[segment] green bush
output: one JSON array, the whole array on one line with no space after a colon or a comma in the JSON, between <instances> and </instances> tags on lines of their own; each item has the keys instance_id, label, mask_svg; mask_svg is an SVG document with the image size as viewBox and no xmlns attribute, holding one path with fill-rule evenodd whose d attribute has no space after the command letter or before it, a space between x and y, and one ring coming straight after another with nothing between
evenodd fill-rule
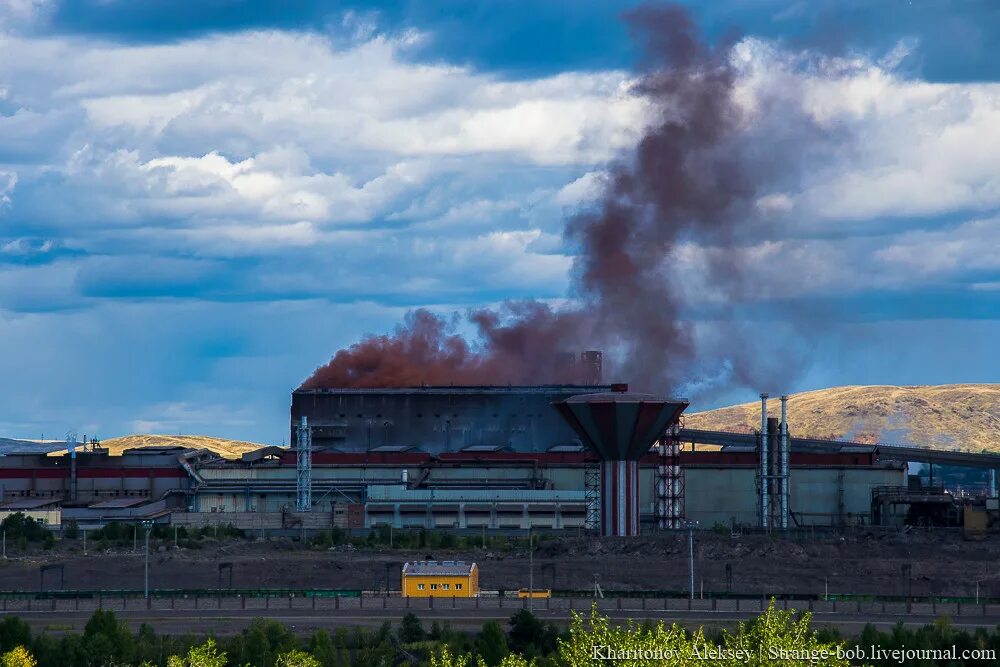
<instances>
[{"instance_id":1,"label":"green bush","mask_svg":"<svg viewBox=\"0 0 1000 667\"><path fill-rule=\"evenodd\" d=\"M731 529L725 525L717 521L711 528L712 532L721 535L727 536L731 535Z\"/></svg>"},{"instance_id":2,"label":"green bush","mask_svg":"<svg viewBox=\"0 0 1000 667\"><path fill-rule=\"evenodd\" d=\"M37 520L29 517L22 512L16 512L4 518L0 525L0 529L6 533L7 538L17 540L19 544L23 541L28 542L44 541L46 535L51 534L45 526L45 522L40 519Z\"/></svg>"}]
</instances>

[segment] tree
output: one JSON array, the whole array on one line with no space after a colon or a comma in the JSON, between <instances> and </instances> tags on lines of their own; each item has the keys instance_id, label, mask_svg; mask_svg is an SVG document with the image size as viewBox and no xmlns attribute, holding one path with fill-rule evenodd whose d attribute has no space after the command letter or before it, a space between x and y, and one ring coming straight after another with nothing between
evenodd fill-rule
<instances>
[{"instance_id":1,"label":"tree","mask_svg":"<svg viewBox=\"0 0 1000 667\"><path fill-rule=\"evenodd\" d=\"M218 650L214 640L209 638L204 644L190 648L185 657L175 655L168 658L167 667L225 667L227 663L226 654Z\"/></svg>"},{"instance_id":2,"label":"tree","mask_svg":"<svg viewBox=\"0 0 1000 667\"><path fill-rule=\"evenodd\" d=\"M24 646L18 646L0 656L0 666L5 667L35 667L37 663L33 657Z\"/></svg>"},{"instance_id":3,"label":"tree","mask_svg":"<svg viewBox=\"0 0 1000 667\"><path fill-rule=\"evenodd\" d=\"M406 644L420 641L424 639L426 634L418 617L413 613L409 611L402 619L398 634L400 642Z\"/></svg>"},{"instance_id":4,"label":"tree","mask_svg":"<svg viewBox=\"0 0 1000 667\"><path fill-rule=\"evenodd\" d=\"M30 645L32 639L30 627L25 621L16 616L6 615L0 622L0 651L9 651L19 646L23 647Z\"/></svg>"},{"instance_id":5,"label":"tree","mask_svg":"<svg viewBox=\"0 0 1000 667\"><path fill-rule=\"evenodd\" d=\"M68 524L66 528L63 533L64 537L68 539L76 539L79 537L80 531L76 520L71 520Z\"/></svg>"},{"instance_id":6,"label":"tree","mask_svg":"<svg viewBox=\"0 0 1000 667\"><path fill-rule=\"evenodd\" d=\"M568 637L558 639L557 655L542 659L540 663L558 664L562 667L592 667L598 661L606 659L613 664L626 664L632 667L674 666L685 667L723 666L734 667L738 665L767 666L786 664L807 664L825 667L848 667L850 661L836 657L837 644L821 641L810 627L811 614L796 615L791 611L776 610L772 601L768 609L750 623L741 623L735 633L724 631L717 642L709 642L701 629L691 633L676 624L667 627L661 622L651 628L631 622L624 625L613 625L593 608L588 622L575 613ZM429 659L431 667L473 667L471 655L454 653L447 647L443 647ZM500 661L498 667L530 667L535 664L512 652ZM519 626L530 629L534 626L526 615L519 618ZM486 666L481 655L477 665ZM628 657L620 657L626 651Z\"/></svg>"},{"instance_id":7,"label":"tree","mask_svg":"<svg viewBox=\"0 0 1000 667\"><path fill-rule=\"evenodd\" d=\"M329 634L326 630L320 629L313 633L309 641L309 651L319 662L324 667L336 667L338 657L336 648Z\"/></svg>"},{"instance_id":8,"label":"tree","mask_svg":"<svg viewBox=\"0 0 1000 667\"><path fill-rule=\"evenodd\" d=\"M471 655L467 654L459 655L453 654L445 645L438 653L430 655L430 667L483 667L484 664L481 658L474 663ZM498 667L532 667L533 663L530 663L521 656L513 653L505 656ZM588 663L588 667L592 667L593 663Z\"/></svg>"},{"instance_id":9,"label":"tree","mask_svg":"<svg viewBox=\"0 0 1000 667\"><path fill-rule=\"evenodd\" d=\"M545 628L543 624L536 616L526 609L522 609L514 614L510 619L509 645L512 651L524 654L535 654L540 653L546 636Z\"/></svg>"},{"instance_id":10,"label":"tree","mask_svg":"<svg viewBox=\"0 0 1000 667\"><path fill-rule=\"evenodd\" d=\"M20 543L23 541L40 541L45 539L45 535L49 533L45 526L45 522L40 519L37 520L29 517L22 512L16 512L4 518L0 523L0 527L6 534L9 539L16 539Z\"/></svg>"},{"instance_id":11,"label":"tree","mask_svg":"<svg viewBox=\"0 0 1000 667\"><path fill-rule=\"evenodd\" d=\"M505 656L509 654L509 650L505 633L499 623L495 621L489 621L484 625L476 644L476 652L488 667L497 667Z\"/></svg>"},{"instance_id":12,"label":"tree","mask_svg":"<svg viewBox=\"0 0 1000 667\"><path fill-rule=\"evenodd\" d=\"M82 641L82 649L89 662L96 664L126 663L131 661L134 645L134 639L128 628L118 621L113 611L100 609L95 611L85 626Z\"/></svg>"},{"instance_id":13,"label":"tree","mask_svg":"<svg viewBox=\"0 0 1000 667\"><path fill-rule=\"evenodd\" d=\"M275 667L321 667L320 663L312 654L299 650L294 650L280 654L275 661Z\"/></svg>"}]
</instances>

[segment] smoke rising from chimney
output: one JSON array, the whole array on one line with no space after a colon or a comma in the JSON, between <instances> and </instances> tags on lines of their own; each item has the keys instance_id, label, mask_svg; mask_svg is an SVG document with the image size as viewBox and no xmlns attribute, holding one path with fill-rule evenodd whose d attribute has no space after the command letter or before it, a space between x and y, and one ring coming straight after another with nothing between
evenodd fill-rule
<instances>
[{"instance_id":1,"label":"smoke rising from chimney","mask_svg":"<svg viewBox=\"0 0 1000 667\"><path fill-rule=\"evenodd\" d=\"M760 147L742 137L746 119L734 96L737 78L727 45L712 47L702 40L685 9L659 6L634 10L625 16L645 56L636 92L646 98L653 112L650 125L631 154L610 167L606 188L597 206L566 221L565 239L578 250L571 275L572 306L557 310L539 302L508 302L498 310L476 310L465 315L478 332L472 342L454 333L458 319L447 320L422 309L411 312L390 336L370 336L339 352L304 383L302 388L406 386L425 384L505 384L568 382L564 353L586 349L605 349L605 374L640 389L667 393L691 377L699 354L692 325L682 318L688 304L674 263L686 243L704 247L703 280L723 304L739 297L744 285L738 227L754 215L753 205L763 189L774 156L762 157ZM745 358L752 354L735 335L724 352L735 383L752 383L749 373L760 371ZM725 316L711 324L726 329Z\"/></svg>"}]
</instances>

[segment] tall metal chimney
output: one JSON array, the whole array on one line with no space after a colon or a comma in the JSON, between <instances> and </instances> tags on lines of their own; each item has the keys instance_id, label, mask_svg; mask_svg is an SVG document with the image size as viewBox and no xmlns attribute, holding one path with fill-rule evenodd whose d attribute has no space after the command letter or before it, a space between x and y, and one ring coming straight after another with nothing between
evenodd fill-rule
<instances>
[{"instance_id":1,"label":"tall metal chimney","mask_svg":"<svg viewBox=\"0 0 1000 667\"><path fill-rule=\"evenodd\" d=\"M581 381L587 385L598 385L602 383L603 369L602 351L593 350L581 352Z\"/></svg>"},{"instance_id":2,"label":"tall metal chimney","mask_svg":"<svg viewBox=\"0 0 1000 667\"><path fill-rule=\"evenodd\" d=\"M787 418L787 409L788 395L782 395L780 399L781 403L781 441L780 446L781 450L780 463L780 516L782 529L788 529L789 507L789 488L790 484L789 467L789 432Z\"/></svg>"},{"instance_id":3,"label":"tall metal chimney","mask_svg":"<svg viewBox=\"0 0 1000 667\"><path fill-rule=\"evenodd\" d=\"M78 482L76 445L77 445L76 435L71 433L67 437L67 443L70 456L70 486L69 493L71 502L76 502L78 497Z\"/></svg>"},{"instance_id":4,"label":"tall metal chimney","mask_svg":"<svg viewBox=\"0 0 1000 667\"><path fill-rule=\"evenodd\" d=\"M767 393L761 393L761 430L759 460L759 503L760 527L766 530L769 526L769 515L768 478L768 450Z\"/></svg>"},{"instance_id":5,"label":"tall metal chimney","mask_svg":"<svg viewBox=\"0 0 1000 667\"><path fill-rule=\"evenodd\" d=\"M654 441L662 437L667 427L676 422L689 403L685 400L674 400L647 394L623 392L609 392L574 396L553 405L585 443L601 460L600 469L601 531L603 536L635 536L639 534L639 459L649 452Z\"/></svg>"}]
</instances>

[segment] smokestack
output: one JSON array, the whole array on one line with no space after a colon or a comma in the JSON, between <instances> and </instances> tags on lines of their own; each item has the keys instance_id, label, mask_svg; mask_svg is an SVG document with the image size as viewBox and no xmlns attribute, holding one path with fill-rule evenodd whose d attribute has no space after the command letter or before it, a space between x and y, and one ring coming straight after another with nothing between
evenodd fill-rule
<instances>
[{"instance_id":1,"label":"smokestack","mask_svg":"<svg viewBox=\"0 0 1000 667\"><path fill-rule=\"evenodd\" d=\"M601 384L603 374L602 370L603 362L601 351L590 350L592 351L586 351L581 354L581 372L583 384L590 385L597 385Z\"/></svg>"},{"instance_id":2,"label":"smokestack","mask_svg":"<svg viewBox=\"0 0 1000 667\"><path fill-rule=\"evenodd\" d=\"M577 359L576 354L572 352L559 352L556 357L557 379L562 382L573 384L580 382L580 370L581 366Z\"/></svg>"},{"instance_id":3,"label":"smokestack","mask_svg":"<svg viewBox=\"0 0 1000 667\"><path fill-rule=\"evenodd\" d=\"M75 436L69 436L69 448L71 464L70 479L70 502L77 502L78 492L77 458L76 451L76 440Z\"/></svg>"},{"instance_id":4,"label":"smokestack","mask_svg":"<svg viewBox=\"0 0 1000 667\"><path fill-rule=\"evenodd\" d=\"M789 507L789 490L790 486L789 465L789 434L787 418L787 408L788 396L783 394L780 398L781 404L781 440L780 449L781 453L780 462L780 517L782 529L788 529Z\"/></svg>"},{"instance_id":5,"label":"smokestack","mask_svg":"<svg viewBox=\"0 0 1000 667\"><path fill-rule=\"evenodd\" d=\"M768 477L768 446L767 393L761 393L761 429L759 455L759 475L760 479L759 488L759 499L760 527L766 530L769 526L769 518Z\"/></svg>"}]
</instances>

